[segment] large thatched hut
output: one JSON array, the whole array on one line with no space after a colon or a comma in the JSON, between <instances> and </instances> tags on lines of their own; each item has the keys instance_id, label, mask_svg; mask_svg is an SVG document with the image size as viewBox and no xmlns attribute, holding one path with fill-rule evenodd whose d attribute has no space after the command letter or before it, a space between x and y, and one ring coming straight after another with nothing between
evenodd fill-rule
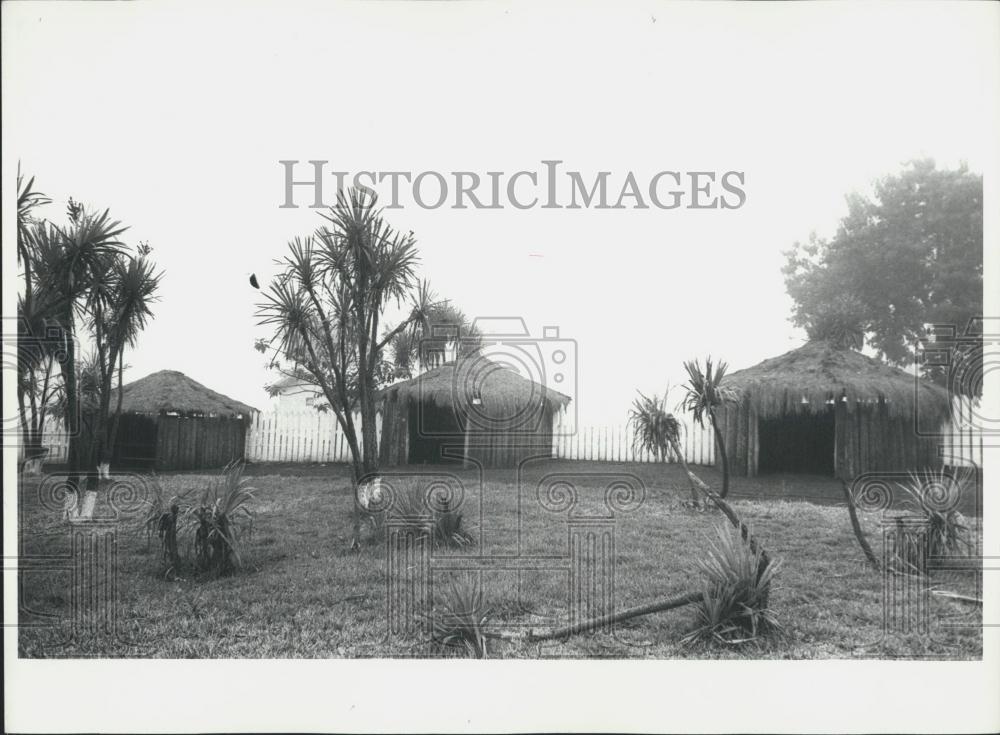
<instances>
[{"instance_id":1,"label":"large thatched hut","mask_svg":"<svg viewBox=\"0 0 1000 735\"><path fill-rule=\"evenodd\" d=\"M529 457L552 456L554 419L559 410L569 404L569 397L526 378L501 364L482 359L466 359L436 367L414 378L388 387L381 393L382 429L380 444L380 460L383 466L407 464L460 462L479 464L485 467L514 467Z\"/></svg>"},{"instance_id":2,"label":"large thatched hut","mask_svg":"<svg viewBox=\"0 0 1000 735\"><path fill-rule=\"evenodd\" d=\"M208 388L178 371L161 370L124 386L122 392L122 415L112 462L114 466L137 467L163 471L219 468L234 460L244 458L246 428L254 408ZM111 396L111 407L117 404L117 391Z\"/></svg>"},{"instance_id":3,"label":"large thatched hut","mask_svg":"<svg viewBox=\"0 0 1000 735\"><path fill-rule=\"evenodd\" d=\"M812 341L799 348L726 376L723 384L734 389L740 401L719 412L719 425L726 442L732 473L749 477L768 472L803 472L847 479L868 471L900 471L941 465L937 441L924 435L936 432L949 414L949 397L944 389L853 350L836 347L825 341Z\"/></svg>"}]
</instances>

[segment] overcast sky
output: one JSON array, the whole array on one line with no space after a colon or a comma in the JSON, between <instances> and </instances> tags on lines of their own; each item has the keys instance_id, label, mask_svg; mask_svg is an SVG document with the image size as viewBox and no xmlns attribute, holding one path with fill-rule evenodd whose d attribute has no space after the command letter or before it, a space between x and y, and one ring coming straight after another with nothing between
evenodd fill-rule
<instances>
[{"instance_id":1,"label":"overcast sky","mask_svg":"<svg viewBox=\"0 0 1000 735\"><path fill-rule=\"evenodd\" d=\"M782 252L814 230L829 235L845 210L844 195L922 155L981 171L996 161L999 25L995 6L972 4L865 6L643 3L599 10L500 3L295 5L289 10L240 5L4 3L3 7L3 132L5 185L17 161L54 200L45 214L60 221L69 195L129 223L129 242L149 241L165 274L154 320L127 359L129 381L164 368L178 369L216 390L261 408L269 403L262 386L271 380L254 348L256 292L246 282L251 270L266 281L291 236L307 234L321 222L315 209L283 209L282 159L326 159L331 169L389 171L541 171L545 158L590 177L606 169L618 183L630 171L647 178L659 170L745 171L746 204L737 210L424 210L411 204L386 214L393 225L416 234L422 256L421 274L470 316L522 316L535 335L551 324L578 344L577 406L584 423L620 423L636 389L655 393L681 379L681 360L712 353L739 369L802 344L803 334L787 322L791 307L781 278ZM15 268L13 249L4 245L5 271Z\"/></svg>"}]
</instances>

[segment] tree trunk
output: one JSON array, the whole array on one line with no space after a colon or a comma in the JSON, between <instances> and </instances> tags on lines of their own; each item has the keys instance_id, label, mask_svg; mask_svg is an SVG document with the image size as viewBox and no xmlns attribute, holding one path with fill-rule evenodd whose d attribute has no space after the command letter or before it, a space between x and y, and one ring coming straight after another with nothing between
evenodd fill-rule
<instances>
[{"instance_id":1,"label":"tree trunk","mask_svg":"<svg viewBox=\"0 0 1000 735\"><path fill-rule=\"evenodd\" d=\"M729 490L729 481L730 475L728 459L724 439L716 421L714 411L709 411L709 418L712 426L716 441L717 448L719 452L722 468L722 487L720 497L726 498Z\"/></svg>"},{"instance_id":2,"label":"tree trunk","mask_svg":"<svg viewBox=\"0 0 1000 735\"><path fill-rule=\"evenodd\" d=\"M863 530L860 525L855 506L847 482L842 480L841 483L846 502L851 523L854 534L869 564L877 571L880 569L880 564L865 536Z\"/></svg>"},{"instance_id":3,"label":"tree trunk","mask_svg":"<svg viewBox=\"0 0 1000 735\"><path fill-rule=\"evenodd\" d=\"M117 394L115 411L111 421L106 456L106 460L109 464L115 450L120 419L123 403L123 369L124 349L120 349L118 359L118 367Z\"/></svg>"},{"instance_id":4,"label":"tree trunk","mask_svg":"<svg viewBox=\"0 0 1000 735\"><path fill-rule=\"evenodd\" d=\"M72 303L64 315L63 334L66 358L61 364L66 402L66 414L65 419L68 435L67 460L67 484L69 491L75 493L79 503L80 457L80 426L78 405L75 344L73 325Z\"/></svg>"},{"instance_id":5,"label":"tree trunk","mask_svg":"<svg viewBox=\"0 0 1000 735\"><path fill-rule=\"evenodd\" d=\"M683 457L679 454L679 460L692 485L692 492L696 488L706 495L723 513L734 527L740 531L742 537L748 544L753 553L760 553L760 563L758 569L758 579L764 572L770 564L770 558L768 554L752 535L749 528L736 514L732 507L691 471ZM674 440L671 444L676 454L678 448Z\"/></svg>"}]
</instances>

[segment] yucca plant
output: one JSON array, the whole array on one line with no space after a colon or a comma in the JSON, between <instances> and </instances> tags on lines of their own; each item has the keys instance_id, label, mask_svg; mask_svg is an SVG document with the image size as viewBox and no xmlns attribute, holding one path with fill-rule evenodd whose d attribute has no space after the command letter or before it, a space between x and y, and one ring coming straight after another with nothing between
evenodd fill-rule
<instances>
[{"instance_id":1,"label":"yucca plant","mask_svg":"<svg viewBox=\"0 0 1000 735\"><path fill-rule=\"evenodd\" d=\"M666 409L667 393L661 399L655 394L650 398L639 392L629 412L629 423L633 428L633 451L638 452L646 451L653 454L657 461L665 462L672 453L683 466L683 456L679 445L680 437L680 425L674 415ZM690 506L700 507L700 498L692 486Z\"/></svg>"},{"instance_id":2,"label":"yucca plant","mask_svg":"<svg viewBox=\"0 0 1000 735\"><path fill-rule=\"evenodd\" d=\"M165 568L164 575L168 577L178 571L182 563L179 551L178 540L179 522L189 507L188 498L191 490L176 494L168 494L155 474L146 482L151 494L145 500L145 510L139 526L146 534L146 547L148 552L154 534L160 538L162 560Z\"/></svg>"},{"instance_id":3,"label":"yucca plant","mask_svg":"<svg viewBox=\"0 0 1000 735\"><path fill-rule=\"evenodd\" d=\"M728 367L727 363L721 361L714 366L712 358L708 356L703 370L698 360L683 362L684 367L688 375L688 383L684 386L685 395L681 403L683 409L692 413L694 419L699 425L703 425L706 415L713 430L722 465L723 483L720 497L727 498L729 487L729 464L724 439L718 424L716 414L717 410L725 404L737 402L738 398L737 392L722 383Z\"/></svg>"},{"instance_id":4,"label":"yucca plant","mask_svg":"<svg viewBox=\"0 0 1000 735\"><path fill-rule=\"evenodd\" d=\"M395 523L403 523L414 530L423 533L428 533L433 544L438 547L462 548L474 544L475 539L464 526L463 514L456 509L452 509L447 497L428 498L423 490L417 487L409 487L395 497L390 509L381 514L382 518L376 524L376 530L384 532L386 516L391 517Z\"/></svg>"},{"instance_id":5,"label":"yucca plant","mask_svg":"<svg viewBox=\"0 0 1000 735\"><path fill-rule=\"evenodd\" d=\"M242 461L237 460L227 465L220 477L209 483L202 496L199 504L186 512L194 527L194 555L196 568L199 572L217 575L224 575L243 565L241 550L243 540L251 535L254 515L248 504L254 500L253 489L246 478L242 476L244 466Z\"/></svg>"},{"instance_id":6,"label":"yucca plant","mask_svg":"<svg viewBox=\"0 0 1000 735\"><path fill-rule=\"evenodd\" d=\"M474 575L464 575L461 582L453 578L443 592L431 616L422 616L430 622L432 642L441 654L483 659L488 657L487 639L498 637L493 633L489 632L486 627L493 615L492 609L484 605L482 591Z\"/></svg>"},{"instance_id":7,"label":"yucca plant","mask_svg":"<svg viewBox=\"0 0 1000 735\"><path fill-rule=\"evenodd\" d=\"M651 398L639 392L629 412L629 422L634 428L633 451L644 451L653 454L657 461L666 461L671 451L672 443L679 437L680 427L676 419L666 408L666 393L661 400L655 393Z\"/></svg>"},{"instance_id":8,"label":"yucca plant","mask_svg":"<svg viewBox=\"0 0 1000 735\"><path fill-rule=\"evenodd\" d=\"M705 556L697 561L697 567L703 577L704 583L701 600L695 603L697 614L697 626L681 640L686 644L701 642L718 642L732 645L757 640L760 636L781 629L769 605L771 588L780 565L779 561L765 561L762 548L753 551L737 529L727 525L719 525L716 530L716 538L710 542Z\"/></svg>"},{"instance_id":9,"label":"yucca plant","mask_svg":"<svg viewBox=\"0 0 1000 735\"><path fill-rule=\"evenodd\" d=\"M970 473L959 470L948 471L942 468L908 473L908 479L897 484L904 494L910 517L920 518L927 526L927 543L924 555L909 542L902 543L897 554L899 560L912 571L925 572L927 558L972 554L973 548L972 533L963 516L956 507L962 495L969 489ZM899 539L909 538L909 535L901 534Z\"/></svg>"}]
</instances>

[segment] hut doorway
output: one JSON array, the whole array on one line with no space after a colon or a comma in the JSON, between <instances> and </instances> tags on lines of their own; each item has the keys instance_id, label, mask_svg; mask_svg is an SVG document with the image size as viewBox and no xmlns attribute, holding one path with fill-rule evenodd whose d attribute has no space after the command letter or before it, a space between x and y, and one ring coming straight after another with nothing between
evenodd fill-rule
<instances>
[{"instance_id":1,"label":"hut doorway","mask_svg":"<svg viewBox=\"0 0 1000 735\"><path fill-rule=\"evenodd\" d=\"M461 461L446 456L445 447L449 448L448 454L460 453L464 439L464 433L452 408L446 406L440 407L430 402L418 403L414 400L410 403L408 419L409 443L408 459L409 464L445 464Z\"/></svg>"},{"instance_id":2,"label":"hut doorway","mask_svg":"<svg viewBox=\"0 0 1000 735\"><path fill-rule=\"evenodd\" d=\"M155 467L157 455L158 431L157 417L141 414L131 414L123 413L120 417L116 444L112 461L113 465L131 469L151 470Z\"/></svg>"},{"instance_id":3,"label":"hut doorway","mask_svg":"<svg viewBox=\"0 0 1000 735\"><path fill-rule=\"evenodd\" d=\"M834 476L835 438L835 415L832 406L829 410L816 414L806 413L785 415L772 419L762 419L759 424L759 469L760 473L773 472L787 472L822 475L830 477Z\"/></svg>"}]
</instances>

